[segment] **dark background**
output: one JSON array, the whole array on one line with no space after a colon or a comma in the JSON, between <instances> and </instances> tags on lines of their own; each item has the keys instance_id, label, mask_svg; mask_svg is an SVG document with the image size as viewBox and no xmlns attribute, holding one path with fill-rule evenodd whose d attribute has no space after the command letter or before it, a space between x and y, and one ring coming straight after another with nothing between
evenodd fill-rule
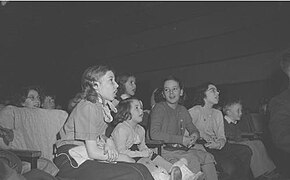
<instances>
[{"instance_id":1,"label":"dark background","mask_svg":"<svg viewBox=\"0 0 290 180\"><path fill-rule=\"evenodd\" d=\"M227 45L231 47L239 46L239 51L244 50L251 45L257 43L257 47L265 45L265 49L259 49L260 52L270 52L274 54L289 44L289 2L283 2L186 2L180 3L174 2L30 2L19 2L9 1L0 7L0 91L2 99L8 97L19 87L27 85L40 85L55 93L60 104L65 108L68 99L73 97L80 89L80 77L85 68L94 64L106 64L114 66L117 72L130 72L142 77L138 79L138 88L137 95L141 97L148 108L151 93L160 77L152 78L145 74L186 67L195 67L209 63L207 56L205 42L212 38L223 37L227 34L231 34L246 29L247 33L253 41L246 43L230 41L225 44L215 44L216 49ZM287 86L287 80L276 64L269 73L258 78L248 79L213 80L224 92L232 92L245 98L251 108L257 108L258 100L265 97L270 97L279 92ZM223 32L214 29L212 34L204 35L210 28L193 30L192 34L187 34L189 40L185 39L181 42L174 36L164 36L161 41L153 44L163 44L156 47L144 43L147 38L144 33L158 31L159 35L150 37L154 40L159 38L164 34L161 30L170 27L173 32L178 31L178 25L193 20L206 19L199 22L201 26L223 27ZM217 54L220 59L211 59L225 61L229 59L236 59L256 55L258 50L248 50L240 54L233 49L225 48L225 52L232 53L231 57ZM239 19L228 20L226 25L213 24L215 17L222 13L226 13L225 17L239 17ZM201 51L193 55L185 57L193 60L182 61L187 46ZM201 82L188 83L191 78L189 74L185 79L190 98L195 86ZM260 33L255 34L255 29L246 24L256 17L255 26L259 28ZM138 58L150 53L157 58L138 61ZM212 80L210 78L202 76L203 72L199 73L196 78ZM206 73L211 77L217 76L214 72L210 71ZM240 26L238 30L229 30L233 25ZM178 49L175 53L176 57L170 55L173 49ZM253 92L255 96L255 103L251 102ZM123 43L132 39L134 43L128 44ZM191 45L196 42L201 42L198 46ZM137 57L134 61L128 60L134 56ZM264 37L254 38L261 33ZM169 57L182 59L174 61ZM271 28L264 28L265 23ZM198 36L193 38L193 34L199 34ZM168 54L164 58L161 54ZM185 30L187 26L180 28ZM124 42L119 44L115 42Z\"/></svg>"}]
</instances>

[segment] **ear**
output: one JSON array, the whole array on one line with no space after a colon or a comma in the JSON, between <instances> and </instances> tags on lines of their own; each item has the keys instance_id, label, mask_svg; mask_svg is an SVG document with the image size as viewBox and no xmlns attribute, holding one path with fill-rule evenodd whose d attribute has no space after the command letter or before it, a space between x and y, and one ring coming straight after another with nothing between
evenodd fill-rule
<instances>
[{"instance_id":1,"label":"ear","mask_svg":"<svg viewBox=\"0 0 290 180\"><path fill-rule=\"evenodd\" d=\"M183 96L184 91L182 90L184 89L181 89L180 94L180 96Z\"/></svg>"},{"instance_id":2,"label":"ear","mask_svg":"<svg viewBox=\"0 0 290 180\"><path fill-rule=\"evenodd\" d=\"M98 91L100 84L99 82L93 82L93 88L97 91Z\"/></svg>"}]
</instances>

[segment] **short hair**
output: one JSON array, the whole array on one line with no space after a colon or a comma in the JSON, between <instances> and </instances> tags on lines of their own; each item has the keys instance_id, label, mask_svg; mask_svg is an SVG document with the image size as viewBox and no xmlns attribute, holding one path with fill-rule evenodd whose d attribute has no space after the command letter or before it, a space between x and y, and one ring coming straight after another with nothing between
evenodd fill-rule
<instances>
[{"instance_id":1,"label":"short hair","mask_svg":"<svg viewBox=\"0 0 290 180\"><path fill-rule=\"evenodd\" d=\"M116 79L116 81L118 84L119 85L118 90L116 96L118 100L121 100L121 95L123 95L126 91L125 83L127 82L130 77L134 77L136 80L136 78L133 74L125 73L124 74L118 75Z\"/></svg>"},{"instance_id":2,"label":"short hair","mask_svg":"<svg viewBox=\"0 0 290 180\"><path fill-rule=\"evenodd\" d=\"M178 104L183 105L185 101L186 95L184 88L183 82L178 78L177 77L173 75L170 75L166 77L162 82L163 82L162 85L162 92L164 92L164 85L166 81L172 80L178 83L179 86L182 91L183 89L183 93L181 97L180 95L180 98ZM160 99L161 101L163 100L161 99Z\"/></svg>"},{"instance_id":3,"label":"short hair","mask_svg":"<svg viewBox=\"0 0 290 180\"><path fill-rule=\"evenodd\" d=\"M214 86L216 85L210 82L206 82L202 84L196 87L198 88L195 89L193 101L193 106L197 105L204 106L205 104L204 97L205 99L206 95L205 93L208 89L209 85L214 85Z\"/></svg>"},{"instance_id":4,"label":"short hair","mask_svg":"<svg viewBox=\"0 0 290 180\"><path fill-rule=\"evenodd\" d=\"M116 125L121 122L128 120L132 118L131 111L130 113L131 109L131 106L133 105L131 105L134 100L136 100L140 102L141 102L141 106L142 104L142 103L139 99L132 97L130 98L128 98L124 100L121 100L117 106L116 105L117 111L117 112L114 118L114 120L113 124Z\"/></svg>"},{"instance_id":5,"label":"short hair","mask_svg":"<svg viewBox=\"0 0 290 180\"><path fill-rule=\"evenodd\" d=\"M227 99L222 107L222 110L224 114L228 114L226 113L232 105L238 104L242 104L242 102L240 98L236 97L228 99Z\"/></svg>"},{"instance_id":6,"label":"short hair","mask_svg":"<svg viewBox=\"0 0 290 180\"><path fill-rule=\"evenodd\" d=\"M94 66L88 67L84 72L81 79L81 83L82 93L81 97L93 103L96 103L98 98L98 94L93 87L95 84L95 83L99 81L101 77L102 77L109 71L115 72L114 71L111 67L110 67L102 65L96 65Z\"/></svg>"},{"instance_id":7,"label":"short hair","mask_svg":"<svg viewBox=\"0 0 290 180\"><path fill-rule=\"evenodd\" d=\"M163 91L164 89L164 85L166 81L171 80L176 81L178 84L181 90L182 89L184 88L183 84L181 80L175 76L171 75L167 76L163 81L162 86Z\"/></svg>"}]
</instances>

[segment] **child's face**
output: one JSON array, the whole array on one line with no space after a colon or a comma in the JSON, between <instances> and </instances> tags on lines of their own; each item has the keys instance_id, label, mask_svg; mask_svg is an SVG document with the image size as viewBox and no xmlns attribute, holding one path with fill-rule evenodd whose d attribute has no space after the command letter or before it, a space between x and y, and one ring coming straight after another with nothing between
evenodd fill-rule
<instances>
[{"instance_id":1,"label":"child's face","mask_svg":"<svg viewBox=\"0 0 290 180\"><path fill-rule=\"evenodd\" d=\"M25 107L31 107L29 108L36 107L40 107L40 98L38 92L35 90L30 90L28 93L27 97L23 103L21 104Z\"/></svg>"},{"instance_id":2,"label":"child's face","mask_svg":"<svg viewBox=\"0 0 290 180\"><path fill-rule=\"evenodd\" d=\"M118 84L116 83L114 73L111 71L107 71L107 72L104 76L99 79L99 82L97 82L98 86L96 87L96 91L105 99L110 101L114 100L115 94L116 96Z\"/></svg>"},{"instance_id":3,"label":"child's face","mask_svg":"<svg viewBox=\"0 0 290 180\"><path fill-rule=\"evenodd\" d=\"M125 93L131 96L134 96L136 91L136 78L132 76L131 77L130 76L124 85L125 87L125 91L126 91Z\"/></svg>"},{"instance_id":4,"label":"child's face","mask_svg":"<svg viewBox=\"0 0 290 180\"><path fill-rule=\"evenodd\" d=\"M167 102L171 104L177 104L180 98L181 95L182 97L183 92L184 91L180 89L179 83L174 80L167 80L166 82L165 80L163 94Z\"/></svg>"},{"instance_id":5,"label":"child's face","mask_svg":"<svg viewBox=\"0 0 290 180\"><path fill-rule=\"evenodd\" d=\"M204 99L205 103L208 103L214 105L214 104L218 104L219 100L219 92L215 86L211 84L208 87L208 88L205 93L206 97Z\"/></svg>"},{"instance_id":6,"label":"child's face","mask_svg":"<svg viewBox=\"0 0 290 180\"><path fill-rule=\"evenodd\" d=\"M55 102L54 98L53 98L50 96L45 96L42 107L45 109L55 109Z\"/></svg>"},{"instance_id":7,"label":"child's face","mask_svg":"<svg viewBox=\"0 0 290 180\"><path fill-rule=\"evenodd\" d=\"M131 103L131 107L130 111L131 115L131 120L136 121L136 123L138 123L142 122L143 114L143 106L141 102L142 101L137 100L133 100Z\"/></svg>"},{"instance_id":8,"label":"child's face","mask_svg":"<svg viewBox=\"0 0 290 180\"><path fill-rule=\"evenodd\" d=\"M227 114L232 120L237 121L241 119L242 113L242 105L239 103L235 103L237 104L234 104L229 107L228 108Z\"/></svg>"}]
</instances>

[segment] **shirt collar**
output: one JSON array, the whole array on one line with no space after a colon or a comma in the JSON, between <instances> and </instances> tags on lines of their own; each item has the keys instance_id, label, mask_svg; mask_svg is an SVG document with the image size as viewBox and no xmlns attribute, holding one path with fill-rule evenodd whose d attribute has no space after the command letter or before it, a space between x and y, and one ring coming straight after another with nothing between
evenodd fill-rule
<instances>
[{"instance_id":1,"label":"shirt collar","mask_svg":"<svg viewBox=\"0 0 290 180\"><path fill-rule=\"evenodd\" d=\"M236 124L237 124L237 121L233 121L231 118L226 115L224 117L229 124L231 123Z\"/></svg>"}]
</instances>

